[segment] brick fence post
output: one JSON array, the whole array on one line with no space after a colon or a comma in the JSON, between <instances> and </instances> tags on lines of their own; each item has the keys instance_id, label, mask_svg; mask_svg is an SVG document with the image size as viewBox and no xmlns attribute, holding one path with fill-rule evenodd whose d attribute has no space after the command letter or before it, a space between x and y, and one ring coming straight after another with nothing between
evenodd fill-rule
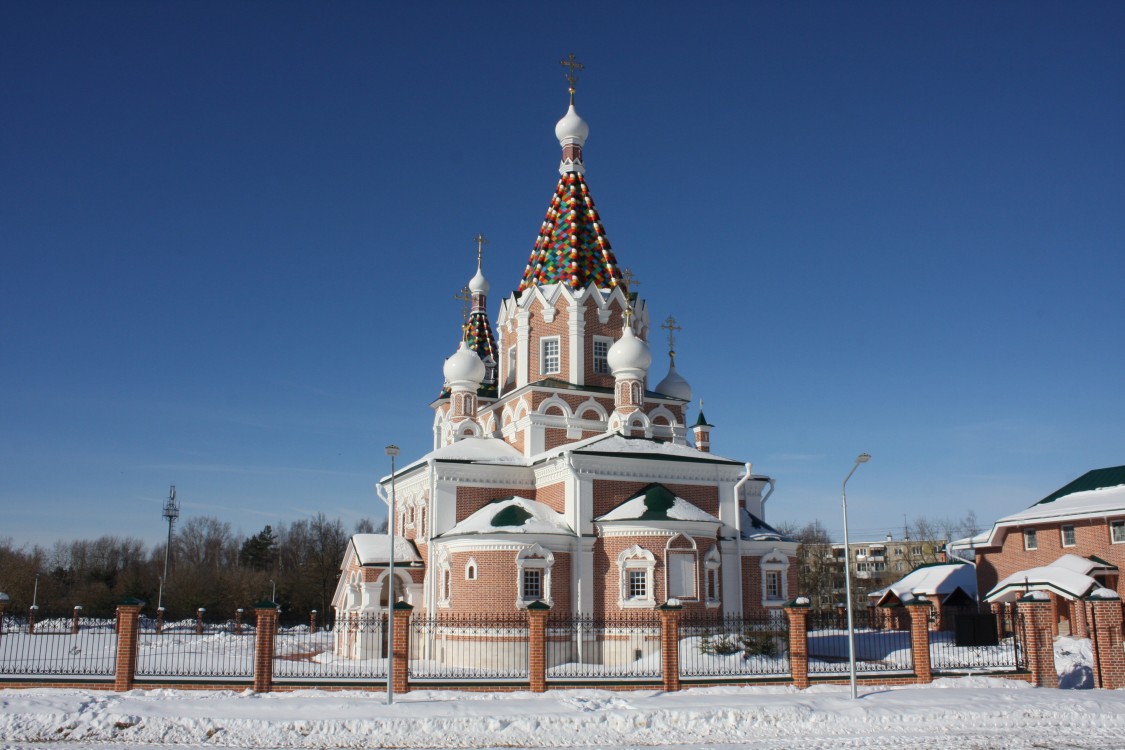
<instances>
[{"instance_id":1,"label":"brick fence post","mask_svg":"<svg viewBox=\"0 0 1125 750\"><path fill-rule=\"evenodd\" d=\"M34 636L36 627L36 618L39 607L34 604L29 607L28 616L28 633Z\"/></svg>"},{"instance_id":2,"label":"brick fence post","mask_svg":"<svg viewBox=\"0 0 1125 750\"><path fill-rule=\"evenodd\" d=\"M310 631L310 634L315 634L317 631L317 617L318 611L314 609L310 611L310 623L309 627Z\"/></svg>"},{"instance_id":3,"label":"brick fence post","mask_svg":"<svg viewBox=\"0 0 1125 750\"><path fill-rule=\"evenodd\" d=\"M79 634L81 613L83 610L82 605L75 605L73 609L71 633L74 634Z\"/></svg>"},{"instance_id":4,"label":"brick fence post","mask_svg":"<svg viewBox=\"0 0 1125 750\"><path fill-rule=\"evenodd\" d=\"M541 601L536 601L529 604L527 608L529 645L528 658L530 688L532 692L546 692L546 623L551 606Z\"/></svg>"},{"instance_id":5,"label":"brick fence post","mask_svg":"<svg viewBox=\"0 0 1125 750\"><path fill-rule=\"evenodd\" d=\"M254 692L270 692L272 688L273 662L275 651L275 642L278 625L278 613L276 603L271 601L262 601L255 605L256 622L253 687Z\"/></svg>"},{"instance_id":6,"label":"brick fence post","mask_svg":"<svg viewBox=\"0 0 1125 750\"><path fill-rule=\"evenodd\" d=\"M911 646L912 659L918 684L932 683L932 672L930 650L929 629L932 606L930 602L922 597L911 601L904 605L910 620Z\"/></svg>"},{"instance_id":7,"label":"brick fence post","mask_svg":"<svg viewBox=\"0 0 1125 750\"><path fill-rule=\"evenodd\" d=\"M1094 687L1114 690L1125 688L1125 653L1123 649L1122 630L1124 613L1120 598L1108 589L1103 589L1099 592L1095 592L1085 604L1088 608L1089 630L1092 644Z\"/></svg>"},{"instance_id":8,"label":"brick fence post","mask_svg":"<svg viewBox=\"0 0 1125 750\"><path fill-rule=\"evenodd\" d=\"M804 597L800 597L786 604L785 609L789 627L789 641L788 646L791 676L794 686L801 690L809 687L808 640L807 633L809 613L809 600Z\"/></svg>"},{"instance_id":9,"label":"brick fence post","mask_svg":"<svg viewBox=\"0 0 1125 750\"><path fill-rule=\"evenodd\" d=\"M663 690L670 692L680 690L679 628L682 612L682 604L669 602L660 606L661 638L661 659L663 683Z\"/></svg>"},{"instance_id":10,"label":"brick fence post","mask_svg":"<svg viewBox=\"0 0 1125 750\"><path fill-rule=\"evenodd\" d=\"M131 690L134 683L137 653L139 614L145 602L131 597L120 602L116 608L117 635L114 684L114 690L120 692Z\"/></svg>"},{"instance_id":11,"label":"brick fence post","mask_svg":"<svg viewBox=\"0 0 1125 750\"><path fill-rule=\"evenodd\" d=\"M400 601L395 603L393 608L394 628L392 648L393 652L393 673L391 676L394 694L404 694L410 691L408 675L409 671L410 645L411 628L410 623L413 607L406 602Z\"/></svg>"},{"instance_id":12,"label":"brick fence post","mask_svg":"<svg viewBox=\"0 0 1125 750\"><path fill-rule=\"evenodd\" d=\"M1032 592L1018 600L1018 611L1022 621L1022 636L1027 655L1028 668L1031 673L1033 686L1058 688L1058 677L1054 662L1052 621L1055 615L1054 604L1048 599L1036 599L1038 592Z\"/></svg>"}]
</instances>

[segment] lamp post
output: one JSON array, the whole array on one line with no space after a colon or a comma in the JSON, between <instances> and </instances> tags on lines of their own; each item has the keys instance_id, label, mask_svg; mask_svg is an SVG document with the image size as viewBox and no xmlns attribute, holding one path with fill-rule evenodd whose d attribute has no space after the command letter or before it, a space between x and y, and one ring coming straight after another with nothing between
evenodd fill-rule
<instances>
[{"instance_id":1,"label":"lamp post","mask_svg":"<svg viewBox=\"0 0 1125 750\"><path fill-rule=\"evenodd\" d=\"M857 457L853 466L842 484L842 498L844 533L846 606L847 616L849 656L849 675L851 698L857 699L856 668L853 611L852 592L850 571L851 561L848 532L846 490L847 483L860 464L868 462L871 458L870 454L862 453Z\"/></svg>"},{"instance_id":2,"label":"lamp post","mask_svg":"<svg viewBox=\"0 0 1125 750\"><path fill-rule=\"evenodd\" d=\"M387 529L389 545L388 568L388 591L387 614L388 631L387 646L387 705L393 704L393 662L395 581L394 576L395 540L395 459L399 454L400 450L398 446L392 444L385 447L385 454L390 457L391 465L391 490Z\"/></svg>"}]
</instances>

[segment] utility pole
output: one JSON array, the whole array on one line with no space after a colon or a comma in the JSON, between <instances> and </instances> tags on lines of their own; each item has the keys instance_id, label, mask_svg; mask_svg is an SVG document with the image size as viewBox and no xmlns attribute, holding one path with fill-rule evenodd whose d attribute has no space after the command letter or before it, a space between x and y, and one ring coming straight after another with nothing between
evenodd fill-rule
<instances>
[{"instance_id":1,"label":"utility pole","mask_svg":"<svg viewBox=\"0 0 1125 750\"><path fill-rule=\"evenodd\" d=\"M163 608L162 601L163 591L168 578L168 569L173 533L173 526L179 515L179 506L176 497L175 485L171 485L168 498L165 501L163 507L163 518L168 522L168 534L165 554L163 574L161 585L160 593L158 597L158 610Z\"/></svg>"}]
</instances>

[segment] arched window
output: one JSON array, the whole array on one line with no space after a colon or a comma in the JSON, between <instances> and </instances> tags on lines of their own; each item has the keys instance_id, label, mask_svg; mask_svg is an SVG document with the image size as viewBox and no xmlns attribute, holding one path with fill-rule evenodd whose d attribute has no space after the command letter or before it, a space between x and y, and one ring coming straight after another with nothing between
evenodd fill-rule
<instances>
[{"instance_id":1,"label":"arched window","mask_svg":"<svg viewBox=\"0 0 1125 750\"><path fill-rule=\"evenodd\" d=\"M637 545L633 545L620 553L617 560L619 572L619 596L618 605L622 608L653 608L655 604L654 572L656 561L653 553Z\"/></svg>"},{"instance_id":2,"label":"arched window","mask_svg":"<svg viewBox=\"0 0 1125 750\"><path fill-rule=\"evenodd\" d=\"M696 545L693 539L682 534L677 534L668 541L665 552L666 576L666 599L698 600L697 583L696 579L697 561Z\"/></svg>"},{"instance_id":3,"label":"arched window","mask_svg":"<svg viewBox=\"0 0 1125 750\"><path fill-rule=\"evenodd\" d=\"M779 606L788 599L788 576L789 560L785 554L774 548L771 552L762 557L759 565L761 572L761 599L763 606Z\"/></svg>"},{"instance_id":4,"label":"arched window","mask_svg":"<svg viewBox=\"0 0 1125 750\"><path fill-rule=\"evenodd\" d=\"M465 580L476 580L478 576L478 567L475 558L470 558L465 567Z\"/></svg>"},{"instance_id":5,"label":"arched window","mask_svg":"<svg viewBox=\"0 0 1125 750\"><path fill-rule=\"evenodd\" d=\"M705 600L708 607L717 607L721 601L721 585L720 580L721 558L717 544L711 547L704 559L705 577Z\"/></svg>"},{"instance_id":6,"label":"arched window","mask_svg":"<svg viewBox=\"0 0 1125 750\"><path fill-rule=\"evenodd\" d=\"M518 597L515 605L522 608L536 601L541 601L549 605L553 603L551 592L551 571L554 560L553 554L538 544L534 544L520 551L516 558L518 580L517 585Z\"/></svg>"}]
</instances>

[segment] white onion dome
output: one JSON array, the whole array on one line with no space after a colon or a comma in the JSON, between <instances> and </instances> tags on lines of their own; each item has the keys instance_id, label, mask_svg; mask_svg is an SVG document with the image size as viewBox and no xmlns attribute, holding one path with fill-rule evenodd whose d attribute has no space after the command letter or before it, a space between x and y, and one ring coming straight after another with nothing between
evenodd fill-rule
<instances>
[{"instance_id":1,"label":"white onion dome","mask_svg":"<svg viewBox=\"0 0 1125 750\"><path fill-rule=\"evenodd\" d=\"M689 382L676 371L674 363L674 358L670 362L668 373L665 378L652 389L658 393L687 401L692 401L692 390Z\"/></svg>"},{"instance_id":2,"label":"white onion dome","mask_svg":"<svg viewBox=\"0 0 1125 750\"><path fill-rule=\"evenodd\" d=\"M623 329L623 336L611 346L607 353L607 361L615 377L634 377L643 379L651 362L652 357L647 343L635 336L631 326L627 325Z\"/></svg>"},{"instance_id":3,"label":"white onion dome","mask_svg":"<svg viewBox=\"0 0 1125 750\"><path fill-rule=\"evenodd\" d=\"M468 284L469 291L474 294L487 294L490 289L490 285L478 265L477 272Z\"/></svg>"},{"instance_id":4,"label":"white onion dome","mask_svg":"<svg viewBox=\"0 0 1125 750\"><path fill-rule=\"evenodd\" d=\"M561 146L572 144L583 146L589 134L589 126L577 113L573 104L570 104L568 111L557 123L555 127L555 134Z\"/></svg>"},{"instance_id":5,"label":"white onion dome","mask_svg":"<svg viewBox=\"0 0 1125 750\"><path fill-rule=\"evenodd\" d=\"M470 349L466 341L462 340L458 350L445 361L443 368L444 377L451 388L459 385L475 389L479 387L486 374L486 369L484 363L477 354Z\"/></svg>"}]
</instances>

